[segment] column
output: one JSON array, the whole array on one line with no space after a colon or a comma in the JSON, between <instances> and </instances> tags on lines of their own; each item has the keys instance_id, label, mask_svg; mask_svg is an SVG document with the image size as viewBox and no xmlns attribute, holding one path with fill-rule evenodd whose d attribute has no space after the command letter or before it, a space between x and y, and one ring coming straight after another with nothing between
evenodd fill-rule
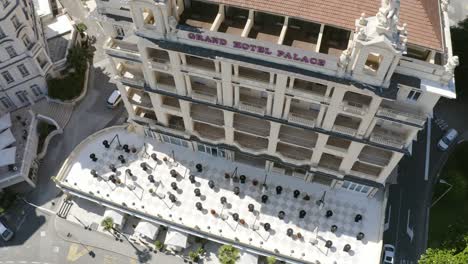
<instances>
[{"instance_id":1,"label":"column","mask_svg":"<svg viewBox=\"0 0 468 264\"><path fill-rule=\"evenodd\" d=\"M364 136L366 138L368 138L371 134L374 128L377 123L377 118L373 118L373 121L372 119L371 123L368 128L367 131Z\"/></svg>"},{"instance_id":2,"label":"column","mask_svg":"<svg viewBox=\"0 0 468 264\"><path fill-rule=\"evenodd\" d=\"M286 119L287 120L289 115L290 107L292 98L288 96L286 96L286 100L283 114L283 119Z\"/></svg>"},{"instance_id":3,"label":"column","mask_svg":"<svg viewBox=\"0 0 468 264\"><path fill-rule=\"evenodd\" d=\"M234 105L233 98L232 74L232 65L229 63L221 61L221 71L222 79L223 99L223 103L224 105L232 107Z\"/></svg>"},{"instance_id":4,"label":"column","mask_svg":"<svg viewBox=\"0 0 468 264\"><path fill-rule=\"evenodd\" d=\"M411 127L411 131L407 138L405 143L405 147L407 147L411 144L413 140L417 140L417 134L419 131L419 129L414 127ZM407 127L409 127L408 125Z\"/></svg>"},{"instance_id":5,"label":"column","mask_svg":"<svg viewBox=\"0 0 468 264\"><path fill-rule=\"evenodd\" d=\"M337 115L341 110L341 106L343 98L345 93L345 89L339 87L335 87L334 90L327 112L325 116L321 127L327 130L331 130L333 126L335 119Z\"/></svg>"},{"instance_id":6,"label":"column","mask_svg":"<svg viewBox=\"0 0 468 264\"><path fill-rule=\"evenodd\" d=\"M320 51L321 44L323 35L324 27L326 25L322 24L321 24L319 33L317 42L316 49L315 51L318 52Z\"/></svg>"},{"instance_id":7,"label":"column","mask_svg":"<svg viewBox=\"0 0 468 264\"><path fill-rule=\"evenodd\" d=\"M223 91L222 84L222 83L218 81L216 81L217 97L217 102L221 103L222 105L223 101L223 94L222 89Z\"/></svg>"},{"instance_id":8,"label":"column","mask_svg":"<svg viewBox=\"0 0 468 264\"><path fill-rule=\"evenodd\" d=\"M312 166L315 167L317 166L320 160L321 155L325 146L329 136L325 134L319 133L318 134L317 140L313 151L313 152L311 160Z\"/></svg>"},{"instance_id":9,"label":"column","mask_svg":"<svg viewBox=\"0 0 468 264\"><path fill-rule=\"evenodd\" d=\"M239 106L240 95L239 86L234 86L234 106L237 107Z\"/></svg>"},{"instance_id":10,"label":"column","mask_svg":"<svg viewBox=\"0 0 468 264\"><path fill-rule=\"evenodd\" d=\"M187 95L185 78L183 73L179 70L181 70L181 65L180 60L179 53L171 51L167 51L169 52L170 61L171 63L172 73L176 87L177 93L180 95Z\"/></svg>"},{"instance_id":11,"label":"column","mask_svg":"<svg viewBox=\"0 0 468 264\"><path fill-rule=\"evenodd\" d=\"M367 130L371 124L379 107L382 100L382 98L375 96L374 96L370 104L366 113L363 117L359 126L357 134L359 137L363 137L366 133Z\"/></svg>"},{"instance_id":12,"label":"column","mask_svg":"<svg viewBox=\"0 0 468 264\"><path fill-rule=\"evenodd\" d=\"M350 171L361 151L365 145L365 144L353 141L352 141L349 147L346 155L343 159L340 166L339 170L345 172L347 175Z\"/></svg>"},{"instance_id":13,"label":"column","mask_svg":"<svg viewBox=\"0 0 468 264\"><path fill-rule=\"evenodd\" d=\"M162 102L162 98L161 95L153 93L149 93L150 97L154 110L156 116L158 121L159 122L165 126L168 126L168 118L167 114L163 111L161 109Z\"/></svg>"},{"instance_id":14,"label":"column","mask_svg":"<svg viewBox=\"0 0 468 264\"><path fill-rule=\"evenodd\" d=\"M184 74L185 75L183 75L186 87L187 95L191 96L192 92L192 88L190 78L189 76Z\"/></svg>"},{"instance_id":15,"label":"column","mask_svg":"<svg viewBox=\"0 0 468 264\"><path fill-rule=\"evenodd\" d=\"M181 110L184 123L185 130L190 133L193 132L193 124L190 111L190 102L183 100L179 100L180 108Z\"/></svg>"},{"instance_id":16,"label":"column","mask_svg":"<svg viewBox=\"0 0 468 264\"><path fill-rule=\"evenodd\" d=\"M149 56L147 50L147 45L145 45L145 42L139 40L138 43L138 51L140 52L142 61L142 72L144 76L145 82L145 83L151 87L156 87L156 84L154 79L154 75L152 69L149 67L150 63L148 58Z\"/></svg>"},{"instance_id":17,"label":"column","mask_svg":"<svg viewBox=\"0 0 468 264\"><path fill-rule=\"evenodd\" d=\"M281 118L282 115L285 98L285 91L288 77L286 75L278 74L277 74L275 90L275 93L273 103L272 116L277 118Z\"/></svg>"},{"instance_id":18,"label":"column","mask_svg":"<svg viewBox=\"0 0 468 264\"><path fill-rule=\"evenodd\" d=\"M270 131L268 149L268 154L270 155L274 155L276 151L276 146L278 142L278 137L281 125L280 123L272 122L270 122Z\"/></svg>"},{"instance_id":19,"label":"column","mask_svg":"<svg viewBox=\"0 0 468 264\"><path fill-rule=\"evenodd\" d=\"M266 115L271 115L272 111L272 107L274 94L270 92L268 92L267 102L266 109Z\"/></svg>"},{"instance_id":20,"label":"column","mask_svg":"<svg viewBox=\"0 0 468 264\"><path fill-rule=\"evenodd\" d=\"M319 113L317 117L316 124L316 126L321 127L322 125L323 119L325 115L327 108L327 106L322 104L321 103Z\"/></svg>"},{"instance_id":21,"label":"column","mask_svg":"<svg viewBox=\"0 0 468 264\"><path fill-rule=\"evenodd\" d=\"M225 132L226 144L232 145L234 141L234 137L233 120L234 112L223 110L224 117L224 121L225 125L224 124Z\"/></svg>"},{"instance_id":22,"label":"column","mask_svg":"<svg viewBox=\"0 0 468 264\"><path fill-rule=\"evenodd\" d=\"M385 182L387 178L395 168L397 166L401 159L404 155L403 153L395 152L394 151L391 159L387 166L385 166L381 172L377 181L383 183Z\"/></svg>"}]
</instances>

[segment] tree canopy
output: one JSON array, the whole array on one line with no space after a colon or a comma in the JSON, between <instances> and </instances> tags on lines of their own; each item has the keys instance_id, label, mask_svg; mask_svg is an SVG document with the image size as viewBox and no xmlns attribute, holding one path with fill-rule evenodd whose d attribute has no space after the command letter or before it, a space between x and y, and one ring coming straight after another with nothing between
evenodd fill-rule
<instances>
[{"instance_id":1,"label":"tree canopy","mask_svg":"<svg viewBox=\"0 0 468 264\"><path fill-rule=\"evenodd\" d=\"M455 78L458 96L464 100L468 99L468 62L468 18L458 23L457 27L452 27L451 31L453 54L458 56L460 64L455 70Z\"/></svg>"}]
</instances>

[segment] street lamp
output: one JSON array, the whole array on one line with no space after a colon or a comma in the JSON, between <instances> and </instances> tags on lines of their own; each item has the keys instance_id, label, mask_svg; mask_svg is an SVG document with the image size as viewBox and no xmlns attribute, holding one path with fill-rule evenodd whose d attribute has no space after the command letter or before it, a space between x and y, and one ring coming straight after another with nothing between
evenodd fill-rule
<instances>
[{"instance_id":1,"label":"street lamp","mask_svg":"<svg viewBox=\"0 0 468 264\"><path fill-rule=\"evenodd\" d=\"M431 204L431 208L440 200L452 189L453 185L442 179L439 179L439 183L445 184L449 186L449 188L439 197Z\"/></svg>"}]
</instances>

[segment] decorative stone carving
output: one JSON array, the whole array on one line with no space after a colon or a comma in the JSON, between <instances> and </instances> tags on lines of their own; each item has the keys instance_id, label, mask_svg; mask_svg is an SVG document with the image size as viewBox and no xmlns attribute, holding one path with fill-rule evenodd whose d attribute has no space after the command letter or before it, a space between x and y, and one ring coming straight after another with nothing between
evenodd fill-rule
<instances>
[{"instance_id":1,"label":"decorative stone carving","mask_svg":"<svg viewBox=\"0 0 468 264\"><path fill-rule=\"evenodd\" d=\"M447 12L448 11L448 7L450 3L450 0L441 0L441 8L443 12Z\"/></svg>"},{"instance_id":2,"label":"decorative stone carving","mask_svg":"<svg viewBox=\"0 0 468 264\"><path fill-rule=\"evenodd\" d=\"M364 41L368 38L367 37L366 33L365 28L360 28L357 34L357 39L362 40L360 41Z\"/></svg>"},{"instance_id":3,"label":"decorative stone carving","mask_svg":"<svg viewBox=\"0 0 468 264\"><path fill-rule=\"evenodd\" d=\"M449 73L453 74L455 69L459 64L459 60L458 56L453 56L449 58L446 65L444 67L446 72Z\"/></svg>"},{"instance_id":4,"label":"decorative stone carving","mask_svg":"<svg viewBox=\"0 0 468 264\"><path fill-rule=\"evenodd\" d=\"M351 53L349 49L343 50L339 58L338 66L343 69L346 69L347 65L348 66L350 59L350 57Z\"/></svg>"},{"instance_id":5,"label":"decorative stone carving","mask_svg":"<svg viewBox=\"0 0 468 264\"><path fill-rule=\"evenodd\" d=\"M365 13L362 13L360 19L359 17L359 22L358 20L359 25L364 26L368 25L367 24L367 21L365 17Z\"/></svg>"},{"instance_id":6,"label":"decorative stone carving","mask_svg":"<svg viewBox=\"0 0 468 264\"><path fill-rule=\"evenodd\" d=\"M169 16L168 19L168 24L171 32L175 33L176 31L177 33L177 23L178 25L177 19L173 16Z\"/></svg>"}]
</instances>

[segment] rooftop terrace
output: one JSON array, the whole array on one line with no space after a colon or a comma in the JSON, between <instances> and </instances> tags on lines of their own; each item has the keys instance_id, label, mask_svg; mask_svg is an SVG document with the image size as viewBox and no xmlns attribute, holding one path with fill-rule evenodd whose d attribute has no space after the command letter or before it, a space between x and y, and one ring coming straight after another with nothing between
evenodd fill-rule
<instances>
[{"instance_id":1,"label":"rooftop terrace","mask_svg":"<svg viewBox=\"0 0 468 264\"><path fill-rule=\"evenodd\" d=\"M57 185L79 196L149 219L159 224L168 225L192 234L202 235L221 242L235 244L257 254L273 255L293 263L343 263L377 263L380 257L383 198L380 192L373 198L347 191L333 190L321 184L307 183L296 178L271 172L266 178L262 169L193 151L189 148L158 142L151 138L141 136L121 125L100 131L81 142L64 163L57 177ZM262 191L261 184L266 179L267 189ZM282 187L281 194L276 189L277 185ZM356 215L361 215L362 219L356 222ZM226 173L237 177L225 178ZM257 185L252 184L254 180L259 181ZM245 175L245 183L240 175ZM103 143L106 139L108 148Z\"/></svg>"}]
</instances>

